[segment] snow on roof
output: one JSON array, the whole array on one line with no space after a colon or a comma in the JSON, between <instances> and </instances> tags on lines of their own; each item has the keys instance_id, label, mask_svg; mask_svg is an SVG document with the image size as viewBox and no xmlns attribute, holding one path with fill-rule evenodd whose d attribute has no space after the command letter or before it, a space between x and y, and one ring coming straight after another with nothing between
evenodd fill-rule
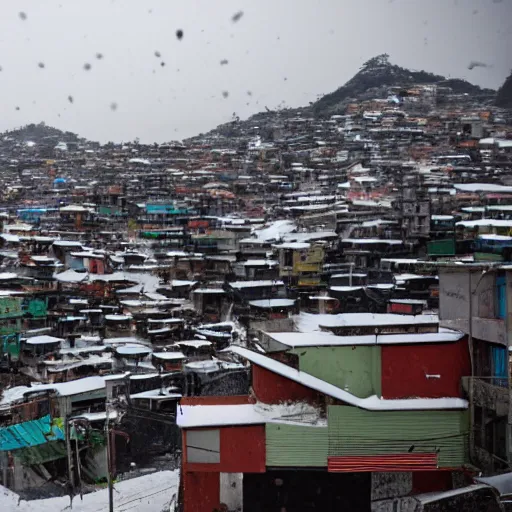
<instances>
[{"instance_id":1,"label":"snow on roof","mask_svg":"<svg viewBox=\"0 0 512 512\"><path fill-rule=\"evenodd\" d=\"M336 232L332 231L314 231L312 232L305 232L295 233L289 234L283 237L283 241L286 243L292 242L303 243L311 242L315 240L337 239L339 236Z\"/></svg>"},{"instance_id":2,"label":"snow on roof","mask_svg":"<svg viewBox=\"0 0 512 512\"><path fill-rule=\"evenodd\" d=\"M309 243L301 242L286 242L288 243L284 243L273 246L279 249L283 249L302 250L307 249L311 246L310 245Z\"/></svg>"},{"instance_id":3,"label":"snow on roof","mask_svg":"<svg viewBox=\"0 0 512 512\"><path fill-rule=\"evenodd\" d=\"M456 226L461 226L469 228L476 227L485 227L489 226L496 227L512 227L512 220L496 219L477 219L479 220L467 221L460 221L456 223Z\"/></svg>"},{"instance_id":4,"label":"snow on roof","mask_svg":"<svg viewBox=\"0 0 512 512\"><path fill-rule=\"evenodd\" d=\"M193 291L194 294L221 294L226 293L224 289L218 288L200 288Z\"/></svg>"},{"instance_id":5,"label":"snow on roof","mask_svg":"<svg viewBox=\"0 0 512 512\"><path fill-rule=\"evenodd\" d=\"M258 403L254 404L222 405L181 405L176 418L176 424L182 428L190 428L212 426L224 426L275 423L307 424L313 426L325 427L325 423L320 419L318 410L312 406L304 403L300 402L293 404L270 405Z\"/></svg>"},{"instance_id":6,"label":"snow on roof","mask_svg":"<svg viewBox=\"0 0 512 512\"><path fill-rule=\"evenodd\" d=\"M509 205L501 204L499 205L491 205L484 207L482 207L482 211L485 211L485 209L489 211L512 211L512 205Z\"/></svg>"},{"instance_id":7,"label":"snow on roof","mask_svg":"<svg viewBox=\"0 0 512 512\"><path fill-rule=\"evenodd\" d=\"M181 352L155 352L151 355L160 359L167 360L179 360L184 359L187 357Z\"/></svg>"},{"instance_id":8,"label":"snow on roof","mask_svg":"<svg viewBox=\"0 0 512 512\"><path fill-rule=\"evenodd\" d=\"M479 239L486 240L511 241L512 241L512 237L510 236L494 234L483 234L478 236Z\"/></svg>"},{"instance_id":9,"label":"snow on roof","mask_svg":"<svg viewBox=\"0 0 512 512\"><path fill-rule=\"evenodd\" d=\"M185 320L182 318L166 318L162 319L148 319L148 323L156 323L156 324L160 323L164 323L168 324L173 323L183 323Z\"/></svg>"},{"instance_id":10,"label":"snow on roof","mask_svg":"<svg viewBox=\"0 0 512 512\"><path fill-rule=\"evenodd\" d=\"M146 165L151 165L151 163L149 160L140 158L132 158L127 161L130 163L138 163Z\"/></svg>"},{"instance_id":11,"label":"snow on roof","mask_svg":"<svg viewBox=\"0 0 512 512\"><path fill-rule=\"evenodd\" d=\"M248 302L252 306L260 308L288 307L294 306L296 300L290 299L265 299L261 300L256 300Z\"/></svg>"},{"instance_id":12,"label":"snow on roof","mask_svg":"<svg viewBox=\"0 0 512 512\"><path fill-rule=\"evenodd\" d=\"M80 299L73 298L69 299L69 304L76 305L87 305L89 301L86 299Z\"/></svg>"},{"instance_id":13,"label":"snow on roof","mask_svg":"<svg viewBox=\"0 0 512 512\"><path fill-rule=\"evenodd\" d=\"M72 283L76 283L85 281L88 277L88 272L77 272L74 270L70 269L55 275L56 280L60 282Z\"/></svg>"},{"instance_id":14,"label":"snow on roof","mask_svg":"<svg viewBox=\"0 0 512 512\"><path fill-rule=\"evenodd\" d=\"M461 184L453 184L453 188L459 191L464 192L483 192L506 193L512 193L512 186L505 186L497 184L485 183L465 183Z\"/></svg>"},{"instance_id":15,"label":"snow on roof","mask_svg":"<svg viewBox=\"0 0 512 512\"><path fill-rule=\"evenodd\" d=\"M93 210L86 208L81 205L69 205L60 208L60 212L76 213L87 212L92 212Z\"/></svg>"},{"instance_id":16,"label":"snow on roof","mask_svg":"<svg viewBox=\"0 0 512 512\"><path fill-rule=\"evenodd\" d=\"M160 374L158 373L144 373L140 374L129 375L130 380L137 380L152 379L160 376Z\"/></svg>"},{"instance_id":17,"label":"snow on roof","mask_svg":"<svg viewBox=\"0 0 512 512\"><path fill-rule=\"evenodd\" d=\"M0 280L10 280L15 279L19 276L15 273L9 272L2 272L4 273L0 273Z\"/></svg>"},{"instance_id":18,"label":"snow on roof","mask_svg":"<svg viewBox=\"0 0 512 512\"><path fill-rule=\"evenodd\" d=\"M148 329L147 334L162 334L166 333L171 332L171 328L169 326L165 326L165 327L154 329Z\"/></svg>"},{"instance_id":19,"label":"snow on roof","mask_svg":"<svg viewBox=\"0 0 512 512\"><path fill-rule=\"evenodd\" d=\"M182 347L187 347L200 348L210 346L212 345L212 342L204 340L186 340L184 341L180 341L175 343L174 345Z\"/></svg>"},{"instance_id":20,"label":"snow on roof","mask_svg":"<svg viewBox=\"0 0 512 512\"><path fill-rule=\"evenodd\" d=\"M65 340L61 338L57 338L52 336L47 335L43 335L41 336L37 336L26 339L25 343L27 344L34 345L42 344L59 343L66 341Z\"/></svg>"},{"instance_id":21,"label":"snow on roof","mask_svg":"<svg viewBox=\"0 0 512 512\"><path fill-rule=\"evenodd\" d=\"M94 253L93 251L80 251L78 252L71 252L71 256L78 258L101 259L105 259L105 255L103 254Z\"/></svg>"},{"instance_id":22,"label":"snow on roof","mask_svg":"<svg viewBox=\"0 0 512 512\"><path fill-rule=\"evenodd\" d=\"M308 332L321 331L320 326L332 327L335 326L380 326L385 325L408 324L438 323L438 315L403 315L387 313L380 314L376 313L344 313L335 315L329 314L313 314L302 312L294 317L295 325L299 332Z\"/></svg>"},{"instance_id":23,"label":"snow on roof","mask_svg":"<svg viewBox=\"0 0 512 512\"><path fill-rule=\"evenodd\" d=\"M226 369L243 369L245 365L238 363L216 359L215 359L213 360L203 360L190 362L185 365L187 369L199 371L207 373L211 372L215 372Z\"/></svg>"},{"instance_id":24,"label":"snow on roof","mask_svg":"<svg viewBox=\"0 0 512 512\"><path fill-rule=\"evenodd\" d=\"M148 347L142 346L121 346L116 348L116 353L122 356L137 355L144 356L148 355L152 353L152 349Z\"/></svg>"},{"instance_id":25,"label":"snow on roof","mask_svg":"<svg viewBox=\"0 0 512 512\"><path fill-rule=\"evenodd\" d=\"M10 243L18 243L20 242L20 238L18 235L14 235L9 233L2 233L0 236L2 238L7 242Z\"/></svg>"},{"instance_id":26,"label":"snow on roof","mask_svg":"<svg viewBox=\"0 0 512 512\"><path fill-rule=\"evenodd\" d=\"M453 220L455 216L451 215L431 215L431 219L434 220Z\"/></svg>"},{"instance_id":27,"label":"snow on roof","mask_svg":"<svg viewBox=\"0 0 512 512\"><path fill-rule=\"evenodd\" d=\"M398 283L402 283L409 280L414 280L429 279L438 280L438 276L424 275L408 273L402 273L398 274L394 274L395 281Z\"/></svg>"},{"instance_id":28,"label":"snow on roof","mask_svg":"<svg viewBox=\"0 0 512 512\"><path fill-rule=\"evenodd\" d=\"M367 286L367 288L373 289L371 288L378 289L387 290L391 289L395 287L395 285L390 283L379 283L375 284L372 284Z\"/></svg>"},{"instance_id":29,"label":"snow on roof","mask_svg":"<svg viewBox=\"0 0 512 512\"><path fill-rule=\"evenodd\" d=\"M347 292L352 292L361 290L364 287L356 286L332 286L328 288L332 291Z\"/></svg>"},{"instance_id":30,"label":"snow on roof","mask_svg":"<svg viewBox=\"0 0 512 512\"><path fill-rule=\"evenodd\" d=\"M270 337L276 341L291 348L304 347L333 346L379 345L412 344L441 343L455 342L463 338L464 334L458 331L446 331L435 333L393 334L373 335L347 336L337 336L329 332L300 333L294 332L277 332L265 333Z\"/></svg>"},{"instance_id":31,"label":"snow on roof","mask_svg":"<svg viewBox=\"0 0 512 512\"><path fill-rule=\"evenodd\" d=\"M242 264L245 266L276 266L280 264L276 261L267 259L251 259L246 261Z\"/></svg>"},{"instance_id":32,"label":"snow on roof","mask_svg":"<svg viewBox=\"0 0 512 512\"><path fill-rule=\"evenodd\" d=\"M384 400L375 395L365 398L360 398L312 375L295 369L268 357L239 346L231 346L227 350L240 356L263 368L322 393L337 399L349 405L355 406L366 410L377 411L408 410L429 410L452 409L467 409L468 401L458 398L446 398L424 399L417 398L393 400Z\"/></svg>"},{"instance_id":33,"label":"snow on roof","mask_svg":"<svg viewBox=\"0 0 512 512\"><path fill-rule=\"evenodd\" d=\"M63 355L74 355L84 353L91 353L104 352L110 348L102 345L96 345L94 346L77 347L71 348L61 348L59 352ZM81 338L77 339L80 340Z\"/></svg>"},{"instance_id":34,"label":"snow on roof","mask_svg":"<svg viewBox=\"0 0 512 512\"><path fill-rule=\"evenodd\" d=\"M16 231L22 231L26 232L31 231L33 230L33 226L28 224L18 223L20 224L16 224L4 225L4 230L5 232Z\"/></svg>"},{"instance_id":35,"label":"snow on roof","mask_svg":"<svg viewBox=\"0 0 512 512\"><path fill-rule=\"evenodd\" d=\"M353 277L363 278L367 277L368 274L364 273L338 273L340 274L335 274L331 275L331 279L336 278L340 278L352 276Z\"/></svg>"},{"instance_id":36,"label":"snow on roof","mask_svg":"<svg viewBox=\"0 0 512 512\"><path fill-rule=\"evenodd\" d=\"M54 246L63 247L76 247L81 248L83 247L81 242L76 241L60 240L55 240L53 243Z\"/></svg>"},{"instance_id":37,"label":"snow on roof","mask_svg":"<svg viewBox=\"0 0 512 512\"><path fill-rule=\"evenodd\" d=\"M289 220L279 220L272 223L268 226L262 229L256 230L255 229L254 233L259 240L264 241L280 240L284 235L291 232L297 228L294 222Z\"/></svg>"},{"instance_id":38,"label":"snow on roof","mask_svg":"<svg viewBox=\"0 0 512 512\"><path fill-rule=\"evenodd\" d=\"M55 263L55 261L54 259L47 256L45 256L31 255L31 259L35 262L42 263Z\"/></svg>"},{"instance_id":39,"label":"snow on roof","mask_svg":"<svg viewBox=\"0 0 512 512\"><path fill-rule=\"evenodd\" d=\"M74 418L84 418L91 422L94 421L102 421L106 420L107 415L106 411L100 411L102 412L87 413L83 413L73 417ZM117 418L117 412L116 410L112 410L110 411L109 412L109 419L112 420Z\"/></svg>"},{"instance_id":40,"label":"snow on roof","mask_svg":"<svg viewBox=\"0 0 512 512\"><path fill-rule=\"evenodd\" d=\"M113 338L105 338L103 341L104 344L108 346L109 345L129 344L142 345L147 345L150 343L149 342L139 339L135 337L115 337Z\"/></svg>"},{"instance_id":41,"label":"snow on roof","mask_svg":"<svg viewBox=\"0 0 512 512\"><path fill-rule=\"evenodd\" d=\"M344 243L349 243L358 245L369 244L382 244L395 245L399 245L403 244L403 240L385 239L377 239L361 238L359 239L348 238L340 240Z\"/></svg>"},{"instance_id":42,"label":"snow on roof","mask_svg":"<svg viewBox=\"0 0 512 512\"><path fill-rule=\"evenodd\" d=\"M119 322L132 320L132 317L127 315L115 314L109 314L104 316L105 320L110 321Z\"/></svg>"},{"instance_id":43,"label":"snow on roof","mask_svg":"<svg viewBox=\"0 0 512 512\"><path fill-rule=\"evenodd\" d=\"M61 383L47 384L42 384L34 385L25 389L25 392L31 392L54 391L61 396L69 396L99 390L105 388L105 377L95 376L75 380Z\"/></svg>"},{"instance_id":44,"label":"snow on roof","mask_svg":"<svg viewBox=\"0 0 512 512\"><path fill-rule=\"evenodd\" d=\"M141 399L162 400L171 398L175 399L179 399L183 396L179 393L175 393L168 390L154 389L156 390L149 390L129 395L131 399Z\"/></svg>"},{"instance_id":45,"label":"snow on roof","mask_svg":"<svg viewBox=\"0 0 512 512\"><path fill-rule=\"evenodd\" d=\"M407 299L404 298L400 299L392 299L387 302L391 303L406 304L418 305L422 305L426 306L429 302L427 300L415 299Z\"/></svg>"},{"instance_id":46,"label":"snow on roof","mask_svg":"<svg viewBox=\"0 0 512 512\"><path fill-rule=\"evenodd\" d=\"M273 280L262 280L258 281L242 281L232 282L228 284L235 289L251 288L260 287L271 287L284 286L283 281Z\"/></svg>"},{"instance_id":47,"label":"snow on roof","mask_svg":"<svg viewBox=\"0 0 512 512\"><path fill-rule=\"evenodd\" d=\"M174 287L190 286L194 286L197 282L198 281L180 280L172 280L170 283L171 286Z\"/></svg>"}]
</instances>

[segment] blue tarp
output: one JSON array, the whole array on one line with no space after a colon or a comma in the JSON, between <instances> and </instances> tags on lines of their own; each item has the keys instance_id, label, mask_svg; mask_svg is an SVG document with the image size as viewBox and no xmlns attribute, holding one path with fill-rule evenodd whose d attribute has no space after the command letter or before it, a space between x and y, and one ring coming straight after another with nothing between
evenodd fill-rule
<instances>
[{"instance_id":1,"label":"blue tarp","mask_svg":"<svg viewBox=\"0 0 512 512\"><path fill-rule=\"evenodd\" d=\"M41 418L0 428L0 451L13 450L41 445L49 441L64 440L64 432L53 422L49 414Z\"/></svg>"},{"instance_id":2,"label":"blue tarp","mask_svg":"<svg viewBox=\"0 0 512 512\"><path fill-rule=\"evenodd\" d=\"M507 364L507 348L499 346L492 346L493 371L493 375L495 378L493 384L499 386L507 386L508 373Z\"/></svg>"}]
</instances>

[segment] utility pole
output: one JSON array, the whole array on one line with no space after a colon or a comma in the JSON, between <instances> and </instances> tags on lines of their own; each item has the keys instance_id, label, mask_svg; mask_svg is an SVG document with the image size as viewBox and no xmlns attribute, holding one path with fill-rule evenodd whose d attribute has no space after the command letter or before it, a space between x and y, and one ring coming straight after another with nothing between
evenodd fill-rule
<instances>
[{"instance_id":1,"label":"utility pole","mask_svg":"<svg viewBox=\"0 0 512 512\"><path fill-rule=\"evenodd\" d=\"M75 484L73 463L73 459L71 449L71 442L70 438L71 430L70 426L69 415L66 414L65 419L65 423L64 427L65 433L65 438L67 458L68 472L68 477L72 495L74 495Z\"/></svg>"},{"instance_id":2,"label":"utility pole","mask_svg":"<svg viewBox=\"0 0 512 512\"><path fill-rule=\"evenodd\" d=\"M112 463L111 464L112 456L112 449L110 437L109 414L109 405L107 401L106 408L105 433L107 450L106 452L107 460L107 479L108 485L109 507L109 512L114 512L113 493L113 486Z\"/></svg>"}]
</instances>

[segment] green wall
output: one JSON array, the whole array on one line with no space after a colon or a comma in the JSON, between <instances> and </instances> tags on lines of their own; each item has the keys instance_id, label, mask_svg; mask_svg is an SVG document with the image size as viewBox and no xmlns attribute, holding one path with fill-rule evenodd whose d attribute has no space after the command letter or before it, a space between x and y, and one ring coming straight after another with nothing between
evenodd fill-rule
<instances>
[{"instance_id":1,"label":"green wall","mask_svg":"<svg viewBox=\"0 0 512 512\"><path fill-rule=\"evenodd\" d=\"M299 369L349 392L358 397L363 398L373 395L381 396L381 347L374 345L357 346L329 347L309 347L292 349L293 353L299 356Z\"/></svg>"},{"instance_id":2,"label":"green wall","mask_svg":"<svg viewBox=\"0 0 512 512\"><path fill-rule=\"evenodd\" d=\"M266 426L266 465L270 467L327 467L328 440L328 431L327 427L321 427L268 423Z\"/></svg>"},{"instance_id":3,"label":"green wall","mask_svg":"<svg viewBox=\"0 0 512 512\"><path fill-rule=\"evenodd\" d=\"M469 462L468 454L469 418L468 411L445 411L441 410L427 411L366 411L355 407L343 406L328 406L328 414L329 456L358 455L375 455L407 453L412 449L416 453L438 453L438 467L460 467Z\"/></svg>"}]
</instances>

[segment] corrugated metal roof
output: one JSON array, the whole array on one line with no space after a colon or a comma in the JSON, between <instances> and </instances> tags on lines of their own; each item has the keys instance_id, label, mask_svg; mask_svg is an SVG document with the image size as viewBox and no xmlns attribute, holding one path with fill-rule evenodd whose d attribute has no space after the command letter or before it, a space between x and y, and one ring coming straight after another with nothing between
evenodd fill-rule
<instances>
[{"instance_id":1,"label":"corrugated metal roof","mask_svg":"<svg viewBox=\"0 0 512 512\"><path fill-rule=\"evenodd\" d=\"M328 429L325 427L319 427L279 424L272 424L268 423L266 426L266 465L270 467L327 467L328 440Z\"/></svg>"},{"instance_id":2,"label":"corrugated metal roof","mask_svg":"<svg viewBox=\"0 0 512 512\"><path fill-rule=\"evenodd\" d=\"M64 434L61 428L51 419L50 414L41 418L0 428L0 451L13 450L41 445L49 441L64 440Z\"/></svg>"},{"instance_id":3,"label":"corrugated metal roof","mask_svg":"<svg viewBox=\"0 0 512 512\"><path fill-rule=\"evenodd\" d=\"M343 406L329 406L328 414L329 456L376 455L416 453L438 453L438 467L460 467L468 462L468 443L469 419L467 411L365 411L358 408Z\"/></svg>"},{"instance_id":4,"label":"corrugated metal roof","mask_svg":"<svg viewBox=\"0 0 512 512\"><path fill-rule=\"evenodd\" d=\"M66 447L64 442L60 441L52 441L36 446L16 450L12 453L16 458L20 460L22 464L27 465L42 464L51 461L60 459L66 457Z\"/></svg>"}]
</instances>

